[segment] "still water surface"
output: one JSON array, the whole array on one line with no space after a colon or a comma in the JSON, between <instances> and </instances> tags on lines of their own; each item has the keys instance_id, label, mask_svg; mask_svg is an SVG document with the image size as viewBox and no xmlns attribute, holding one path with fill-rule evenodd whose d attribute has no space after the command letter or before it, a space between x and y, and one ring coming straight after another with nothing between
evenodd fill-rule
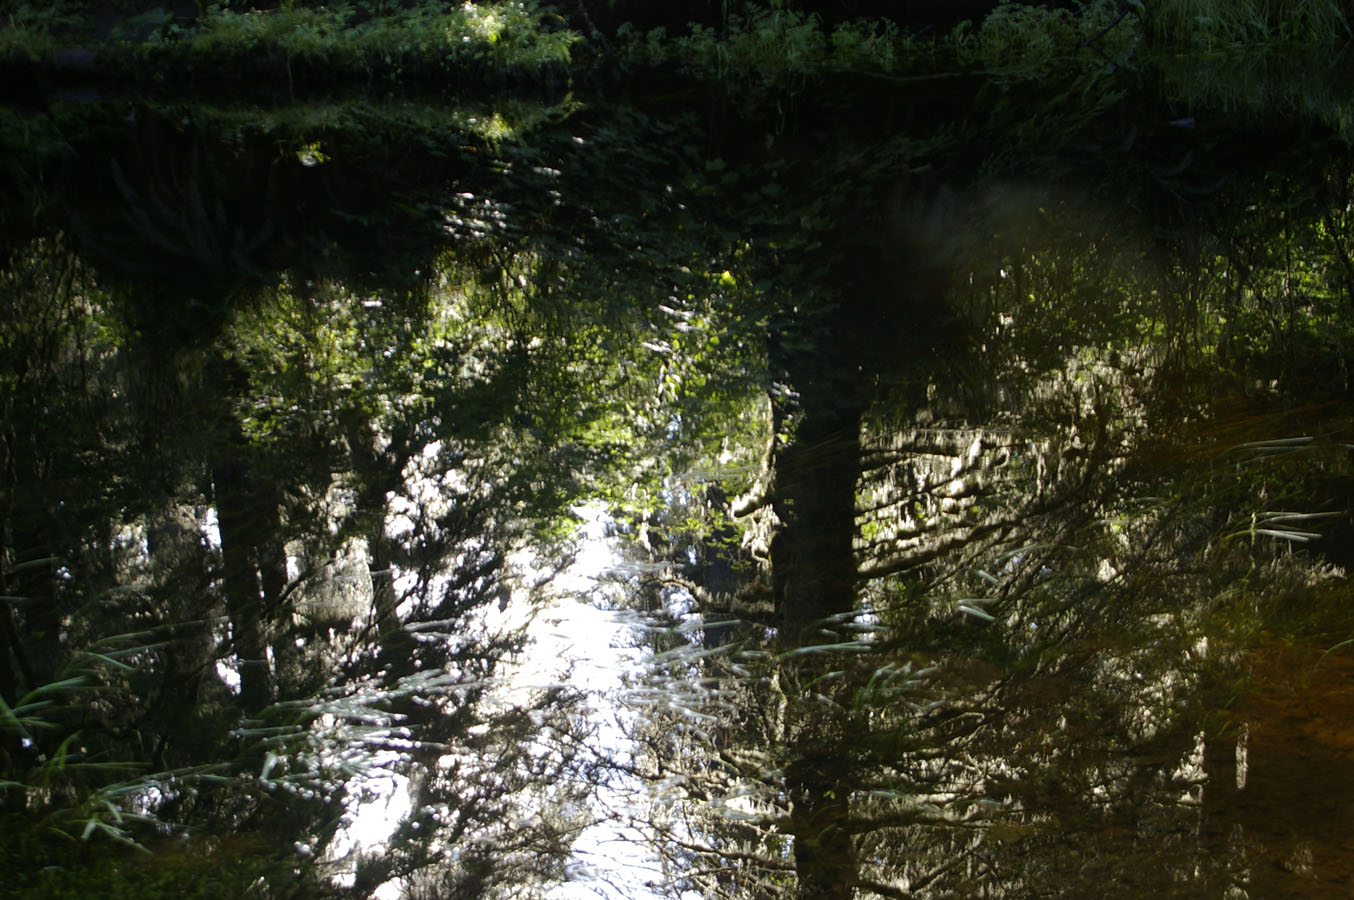
<instances>
[{"instance_id":1,"label":"still water surface","mask_svg":"<svg viewBox=\"0 0 1354 900\"><path fill-rule=\"evenodd\" d=\"M323 121L251 109L65 106L63 146L23 145L46 190L24 217L7 207L0 380L3 401L6 831L41 865L23 887L53 897L107 875L189 896L404 897L1346 897L1354 888L1350 820L1354 655L1348 610L1350 458L1351 174L1342 155L1239 166L1214 193L1195 191L1168 167L1101 171L1081 144L1077 181L943 164L920 145L871 170L843 134L741 133L683 118L700 141L675 143L653 109L597 110L489 140L457 116ZM1166 119L1136 138L1164 157L1216 146ZM40 823L76 837L78 861L54 853Z\"/></svg>"}]
</instances>

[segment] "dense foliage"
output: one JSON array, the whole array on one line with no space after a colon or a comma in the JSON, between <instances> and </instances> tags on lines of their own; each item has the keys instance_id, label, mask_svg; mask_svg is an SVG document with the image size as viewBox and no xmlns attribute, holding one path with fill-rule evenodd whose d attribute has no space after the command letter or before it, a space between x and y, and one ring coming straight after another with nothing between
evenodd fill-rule
<instances>
[{"instance_id":1,"label":"dense foliage","mask_svg":"<svg viewBox=\"0 0 1354 900\"><path fill-rule=\"evenodd\" d=\"M1354 281L1348 87L1335 60L1349 27L1337 3L1180 3L967 4L969 13L838 19L811 4L674 5L672 13L575 5L386 3L170 6L9 3L0 64L28 93L0 112L0 789L0 891L15 896L365 897L389 883L410 897L542 896L563 878L598 785L647 780L654 791L645 819L669 892L757 898L1322 894L1351 873L1329 816L1296 823L1264 813L1324 789L1339 807L1348 791L1312 773L1346 760L1334 730L1348 658L1349 386ZM654 636L656 657L634 685L636 757L605 747L568 679L521 688L528 624L567 561L576 506L603 502L634 563L628 589ZM380 852L347 852L344 822L364 793L399 775L412 807Z\"/></svg>"}]
</instances>

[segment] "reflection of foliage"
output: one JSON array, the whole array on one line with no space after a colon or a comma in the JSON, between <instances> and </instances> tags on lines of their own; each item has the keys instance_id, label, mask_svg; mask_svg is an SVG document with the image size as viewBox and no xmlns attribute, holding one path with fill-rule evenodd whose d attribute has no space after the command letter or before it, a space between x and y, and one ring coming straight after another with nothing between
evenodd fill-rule
<instances>
[{"instance_id":1,"label":"reflection of foliage","mask_svg":"<svg viewBox=\"0 0 1354 900\"><path fill-rule=\"evenodd\" d=\"M4 743L10 830L59 825L96 845L103 834L153 849L181 828L203 841L217 828L285 835L284 850L252 851L248 872L284 865L290 881L325 889L319 863L338 828L346 787L376 768L431 772L458 755L466 762L414 785L420 815L432 814L384 874L416 882L436 865L444 887L487 895L494 885L560 877L560 861L579 825L570 813L589 784L569 755L545 760L529 750L533 728L549 722L568 733L570 698L556 691L505 705L497 688L501 658L521 647L521 628L491 625L484 617L514 586L506 555L531 542L526 523L545 523L574 493L550 423L566 418L544 401L534 410L526 385L549 372L548 357L500 346L492 327L463 321L454 285L440 293L360 298L328 285L280 285L251 297L247 312L174 346L174 335L111 328L134 293L107 294L59 249L38 247L10 261L6 297L16 315L6 318L4 582L7 614L0 697L13 712ZM146 351L138 342L171 349L155 391L142 393L122 370ZM537 411L544 438L516 443L504 425ZM20 423L54 422L63 402L83 407L83 420L40 433ZM69 877L81 885L107 854L93 849ZM156 434L143 461L119 453L143 433ZM459 869L427 854L430 843L467 857ZM477 858L474 847L510 844L519 850ZM208 507L219 522L219 544L209 539ZM503 830L532 815L541 827ZM237 670L244 687L231 689L226 670ZM70 668L98 663L78 679ZM79 465L95 453L101 466Z\"/></svg>"},{"instance_id":2,"label":"reflection of foliage","mask_svg":"<svg viewBox=\"0 0 1354 900\"><path fill-rule=\"evenodd\" d=\"M774 896L790 870L888 896L945 896L988 891L1057 896L1187 896L1249 876L1267 881L1264 842L1283 839L1233 805L1236 743L1251 729L1277 728L1257 715L1269 689L1246 682L1245 670L1277 636L1337 643L1347 637L1333 618L1345 592L1321 556L1347 557L1321 532L1343 526L1350 466L1341 449L1350 425L1339 369L1347 352L1346 256L1340 215L1345 187L1309 170L1283 196L1335 196L1336 200L1217 218L1166 258L1137 243L1156 223L1126 228L1077 212L1073 201L992 189L979 225L996 235L950 258L960 269L947 296L985 352L976 387L929 371L923 406L914 393L879 391L866 418L857 505L860 610L821 622L807 645L777 653L773 667L757 661L768 632L744 625L744 644L713 657L693 643L677 659L708 690L686 696L664 680L652 733L648 758L672 811L658 816L671 861L690 886L737 896ZM813 848L846 846L859 861L846 867L813 858ZM1335 845L1309 843L1319 871L1338 871ZM1258 853L1226 842L1232 824L1244 827ZM851 834L849 845L831 840L834 828ZM792 577L814 578L790 559ZM1069 859L1068 841L1086 849ZM893 679L906 690L879 691Z\"/></svg>"},{"instance_id":3,"label":"reflection of foliage","mask_svg":"<svg viewBox=\"0 0 1354 900\"><path fill-rule=\"evenodd\" d=\"M661 641L658 673L633 696L654 706L638 771L665 789L656 818L673 885L754 896L1011 893L1155 892L1113 877L1148 844L1177 892L1247 874L1246 854L1223 840L1236 741L1265 698L1228 709L1254 645L1281 637L1327 641L1340 626L1323 562L1348 564L1348 552L1321 529L1348 529L1349 184L1323 142L1284 180L1226 153L1249 136L1237 121L1178 118L1147 77L1163 35L1099 2L1076 13L1003 4L989 21L931 41L857 23L828 34L810 17L773 9L681 38L620 36L607 102L558 122L537 107L529 142L499 112L386 116L322 108L301 124L248 123L216 132L138 107L72 216L93 269L142 277L96 280L55 240L31 242L8 261L3 318L0 694L13 720L1 745L18 846L48 823L88 835L93 872L111 836L155 848L187 828L193 859L231 853L215 834L233 827L284 838L280 855L246 846L247 872L285 868L300 890L328 890L313 863L334 840L344 798L373 767L408 774L415 808L382 856L357 862L358 892L398 878L413 896L525 894L556 878L593 778L569 690L504 700L503 660L521 649L521 622L501 617L529 597L510 560L523 548L550 559L572 502L587 494L610 502L659 564L646 573L650 612L687 598L697 607ZM324 69L424 62L440 78L471 64L482 88L520 76L553 97L569 40L528 7L467 6L356 22L300 4L273 15L214 13L188 38L142 48L192 67L240 51L277 77L322 78ZM1096 852L1091 862L1059 856L1068 833ZM1022 183L1051 173L1077 182L1055 194ZM754 511L745 552L728 517Z\"/></svg>"},{"instance_id":4,"label":"reflection of foliage","mask_svg":"<svg viewBox=\"0 0 1354 900\"><path fill-rule=\"evenodd\" d=\"M631 29L621 31L619 53L624 64L635 66L677 66L694 75L742 91L752 89L795 95L811 81L847 74L901 85L933 83L979 70L1002 76L1021 69L1019 77L1044 77L1055 70L1063 76L1068 67L1102 68L1102 60L1085 50L1085 42L1117 19L1115 4L1101 0L1074 14L1066 10L1001 3L975 32L966 21L951 35L905 36L891 20L847 22L828 32L814 16L791 9L750 7L745 17L732 19L723 30L693 27L691 34L667 36L662 30L638 35ZM1126 55L1136 31L1134 20L1102 37L1110 55Z\"/></svg>"},{"instance_id":5,"label":"reflection of foliage","mask_svg":"<svg viewBox=\"0 0 1354 900\"><path fill-rule=\"evenodd\" d=\"M1317 0L1289 5L1266 0L1239 0L1233 3L1219 3L1214 0L1167 0L1152 6L1148 15L1149 22L1158 39L1182 44L1192 51L1213 51L1276 43L1282 46L1303 46L1308 52L1326 48L1331 40L1351 32L1346 12L1339 3L1329 0Z\"/></svg>"},{"instance_id":6,"label":"reflection of foliage","mask_svg":"<svg viewBox=\"0 0 1354 900\"><path fill-rule=\"evenodd\" d=\"M397 84L441 90L516 91L558 99L567 87L566 65L577 37L532 5L513 2L450 5L424 0L394 4L379 10L364 4L328 4L303 2L199 4L199 15L177 18L172 5L118 4L96 17L87 5L58 0L50 5L19 2L5 4L6 26L0 33L0 63L9 71L47 81L52 59L61 64L60 48L97 46L97 54L86 50L87 66L125 85L134 83L145 90L176 90L185 80L230 91L241 87L241 75L255 80L248 88L271 92L323 89L339 84ZM108 34L90 34L109 25L102 19L129 6L142 6L140 15L127 14Z\"/></svg>"}]
</instances>

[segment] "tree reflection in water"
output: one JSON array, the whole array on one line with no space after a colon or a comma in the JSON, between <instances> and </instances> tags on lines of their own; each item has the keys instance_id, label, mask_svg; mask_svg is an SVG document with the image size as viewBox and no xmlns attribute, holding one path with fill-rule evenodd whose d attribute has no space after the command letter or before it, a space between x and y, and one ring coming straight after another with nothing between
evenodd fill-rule
<instances>
[{"instance_id":1,"label":"tree reflection in water","mask_svg":"<svg viewBox=\"0 0 1354 900\"><path fill-rule=\"evenodd\" d=\"M802 11L727 3L716 28L642 35L586 11L398 4L384 16L298 4L261 16L214 8L150 41L107 46L97 90L137 90L133 100L7 110L0 207L0 780L0 892L17 896L336 897L887 897L1343 896L1349 891L1348 782L1350 342L1354 324L1348 96L1340 70L1313 72L1345 33L1316 7L1190 17L1184 3L1131 13L1108 1L1061 9L967 3L971 25L847 20L835 31ZM409 803L378 852L344 855L344 818L377 770L406 786ZM6 61L42 91L69 91L68 54ZM26 6L10 18L27 40L80 39L80 15L42 24ZM604 590L587 581L604 562L569 559L575 541L618 555ZM126 62L150 57L200 92L190 100ZM250 82L286 61L287 97ZM234 91L201 74L208 49L217 69L242 73Z\"/></svg>"}]
</instances>

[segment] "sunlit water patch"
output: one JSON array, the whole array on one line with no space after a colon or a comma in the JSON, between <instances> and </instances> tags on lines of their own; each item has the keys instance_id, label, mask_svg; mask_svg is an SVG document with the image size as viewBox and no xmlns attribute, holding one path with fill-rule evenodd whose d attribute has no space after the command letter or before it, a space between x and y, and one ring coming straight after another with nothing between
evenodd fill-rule
<instances>
[{"instance_id":1,"label":"sunlit water patch","mask_svg":"<svg viewBox=\"0 0 1354 900\"><path fill-rule=\"evenodd\" d=\"M641 823L646 819L647 787L625 771L635 754L630 737L636 712L624 704L628 675L644 666L644 621L626 609L625 580L613 576L623 565L604 510L593 505L575 510L584 520L576 538L572 562L551 576L548 563L525 553L512 560L522 587L496 609L485 610L483 626L490 632L527 628L526 648L501 673L493 705L526 707L535 692L563 689L583 699L579 713L587 718L586 764L596 780L592 802L566 868L568 880L549 891L550 900L644 900L669 895L658 893L664 876L660 864L649 849ZM379 852L411 810L408 778L377 764L368 776L353 784L344 827L328 854L339 870L339 882L351 884L357 857ZM544 755L556 752L560 738L542 721L532 752ZM374 895L383 900L400 897L401 885L391 881ZM382 761L394 769L396 759Z\"/></svg>"}]
</instances>

